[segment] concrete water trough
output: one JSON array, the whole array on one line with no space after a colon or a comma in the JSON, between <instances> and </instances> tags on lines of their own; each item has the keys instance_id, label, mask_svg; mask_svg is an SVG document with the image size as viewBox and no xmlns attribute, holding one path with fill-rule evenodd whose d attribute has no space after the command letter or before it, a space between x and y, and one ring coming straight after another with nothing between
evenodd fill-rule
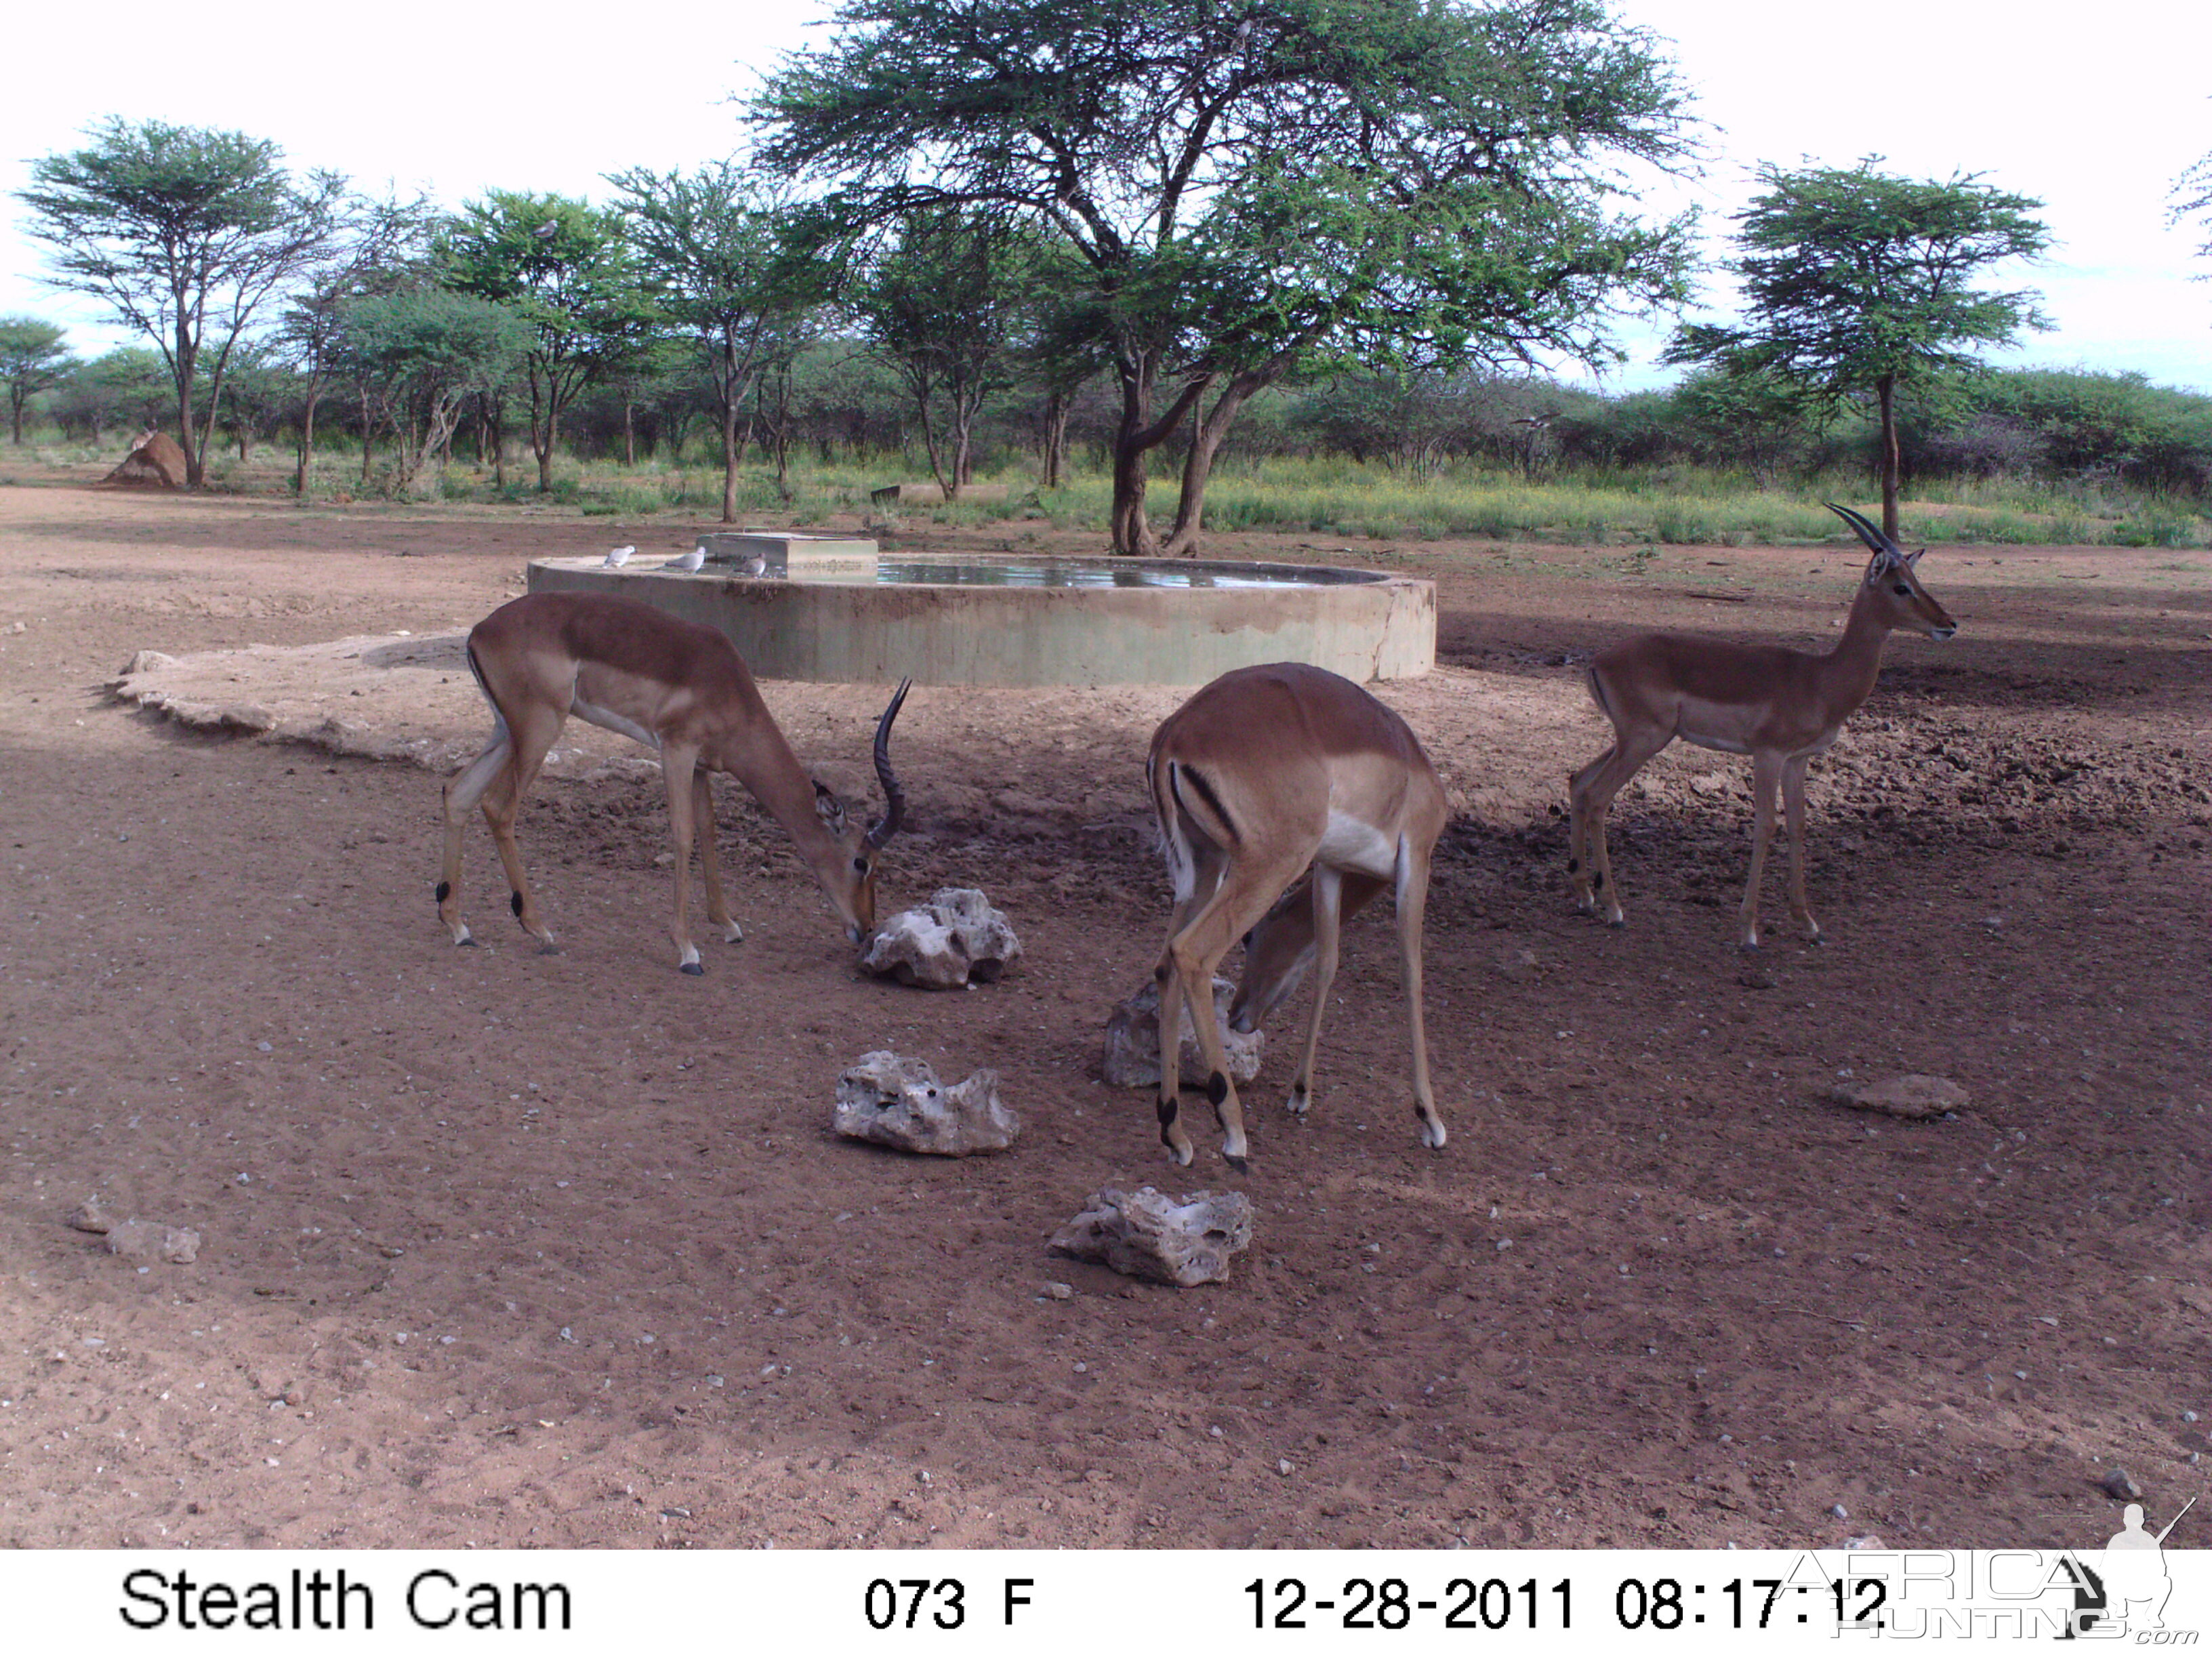
<instances>
[{"instance_id":1,"label":"concrete water trough","mask_svg":"<svg viewBox=\"0 0 2212 1659\"><path fill-rule=\"evenodd\" d=\"M547 557L529 564L530 591L593 592L631 597L724 632L760 678L836 683L878 682L910 676L918 684L1022 685L1202 684L1231 668L1285 659L1316 664L1359 682L1418 677L1435 663L1435 594L1430 581L1348 568L1217 562L878 552L872 542L758 532L702 535L708 562L696 574L632 562L616 570L591 557ZM757 557L766 574L743 574Z\"/></svg>"}]
</instances>

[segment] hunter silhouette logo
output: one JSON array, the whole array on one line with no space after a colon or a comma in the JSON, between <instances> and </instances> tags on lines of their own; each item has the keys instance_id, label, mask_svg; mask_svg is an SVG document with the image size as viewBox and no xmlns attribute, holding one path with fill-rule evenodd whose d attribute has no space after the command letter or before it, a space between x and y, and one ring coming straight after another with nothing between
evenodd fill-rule
<instances>
[{"instance_id":1,"label":"hunter silhouette logo","mask_svg":"<svg viewBox=\"0 0 2212 1659\"><path fill-rule=\"evenodd\" d=\"M2192 1496L2165 1528L2153 1535L2144 1528L2142 1506L2130 1502L2123 1511L2123 1528L2107 1541L2097 1570L2070 1558L2062 1565L2073 1583L2075 1611L2063 1640L2094 1630L2100 1621L2108 1625L2111 1634L2164 1631L2162 1614L2172 1587L2162 1552L2163 1542L2197 1500Z\"/></svg>"}]
</instances>

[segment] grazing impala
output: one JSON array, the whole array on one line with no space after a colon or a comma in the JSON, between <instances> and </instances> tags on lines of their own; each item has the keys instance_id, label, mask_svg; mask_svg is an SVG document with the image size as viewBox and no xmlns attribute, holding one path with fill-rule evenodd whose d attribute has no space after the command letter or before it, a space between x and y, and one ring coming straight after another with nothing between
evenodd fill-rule
<instances>
[{"instance_id":1,"label":"grazing impala","mask_svg":"<svg viewBox=\"0 0 2212 1659\"><path fill-rule=\"evenodd\" d=\"M1401 717L1351 681L1311 665L1287 663L1237 670L1205 686L1156 731L1146 769L1175 896L1166 947L1157 969L1163 1078L1157 1107L1162 1139L1176 1164L1191 1164L1194 1146L1179 1121L1180 1027L1187 1000L1224 1133L1224 1158L1242 1171L1249 1155L1240 1103L1231 1079L1210 990L1218 963L1242 935L1251 934L1234 1018L1248 1030L1313 966L1314 1004L1288 1105L1294 1115L1309 1109L1318 1038L1337 964L1340 923L1387 889L1394 891L1411 1036L1414 1106L1425 1145L1442 1148L1447 1135L1435 1109L1426 1057L1422 1004L1421 934L1432 851L1448 816L1443 789L1419 743ZM1310 883L1285 893L1310 868Z\"/></svg>"},{"instance_id":2,"label":"grazing impala","mask_svg":"<svg viewBox=\"0 0 2212 1659\"><path fill-rule=\"evenodd\" d=\"M1625 922L1607 855L1605 820L1609 802L1631 777L1678 736L1702 747L1752 757L1755 818L1749 882L1739 914L1741 945L1758 947L1759 886L1774 823L1777 784L1785 806L1790 842L1788 892L1792 915L1814 943L1822 938L1805 899L1804 787L1808 761L1828 748L1875 685L1886 640L1893 629L1911 629L1946 641L1957 632L1957 623L1917 580L1916 567L1925 549L1908 556L1862 514L1829 503L1854 529L1872 552L1838 647L1826 655L1670 634L1641 635L1600 652L1587 674L1590 695L1617 730L1614 744L1571 779L1570 875L1581 909L1594 913L1601 901L1607 921L1617 927Z\"/></svg>"},{"instance_id":3,"label":"grazing impala","mask_svg":"<svg viewBox=\"0 0 2212 1659\"><path fill-rule=\"evenodd\" d=\"M510 885L514 914L546 951L556 948L526 881L513 828L519 807L569 714L637 740L660 753L675 848L672 933L683 973L704 973L687 927L689 866L696 834L710 918L732 943L742 937L720 885L708 772L733 775L789 834L857 945L873 933L877 854L900 826L905 800L888 756L889 734L909 685L902 682L879 720L872 756L887 803L884 819L863 830L828 787L807 775L763 704L746 665L726 636L629 599L552 592L516 599L484 618L468 635L467 658L498 722L492 742L446 787L444 872L435 892L441 917L458 946L476 942L460 915L462 817L480 800Z\"/></svg>"}]
</instances>

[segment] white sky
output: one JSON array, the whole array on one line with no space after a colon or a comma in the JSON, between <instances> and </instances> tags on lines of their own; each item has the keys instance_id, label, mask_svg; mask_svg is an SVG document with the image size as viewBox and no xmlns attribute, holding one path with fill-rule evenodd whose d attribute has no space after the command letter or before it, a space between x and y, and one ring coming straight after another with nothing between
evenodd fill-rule
<instances>
[{"instance_id":1,"label":"white sky","mask_svg":"<svg viewBox=\"0 0 2212 1659\"><path fill-rule=\"evenodd\" d=\"M637 165L688 167L735 149L739 130L729 95L807 39L823 3L650 0L619 23L581 24L562 10L388 0L368 9L248 0L198 10L127 0L83 14L29 7L9 24L10 86L0 102L0 313L31 312L68 324L81 352L120 342L91 305L40 287L41 250L19 232L31 160L75 146L85 128L109 113L236 130L277 141L295 165L335 167L364 185L422 188L449 207L491 186L605 197L601 174ZM2040 198L2058 245L2046 262L1993 280L2039 289L2056 328L1997 361L2143 371L2155 382L2212 392L2212 262L2191 255L2207 228L2164 223L2172 181L2212 146L2212 7L2199 0L2114 0L2063 14L1944 0L1865 0L1812 8L1770 0L1614 0L1620 12L1665 36L1713 134L1706 177L1651 194L1656 210L1698 204L1717 254L1760 161L1844 165L1880 153L1893 173L1924 178L1982 173L1989 184ZM1622 331L1632 362L1609 384L1628 389L1671 378L1651 366L1664 325ZM1721 315L1731 308L1717 277L1707 289Z\"/></svg>"}]
</instances>

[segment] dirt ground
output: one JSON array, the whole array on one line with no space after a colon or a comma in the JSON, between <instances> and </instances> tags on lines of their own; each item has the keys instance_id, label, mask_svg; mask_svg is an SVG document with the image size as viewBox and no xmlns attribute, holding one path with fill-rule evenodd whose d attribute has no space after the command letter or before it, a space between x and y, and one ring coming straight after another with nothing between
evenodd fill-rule
<instances>
[{"instance_id":1,"label":"dirt ground","mask_svg":"<svg viewBox=\"0 0 2212 1659\"><path fill-rule=\"evenodd\" d=\"M1894 641L1880 689L1812 776L1812 898L1832 942L1796 943L1771 879L1768 949L1740 956L1730 927L1749 845L1745 763L1677 746L1618 804L1613 848L1630 925L1615 933L1571 911L1564 883L1564 778L1606 741L1576 667L1596 647L1651 625L1810 643L1832 639L1862 560L1846 549L1581 548L1230 538L1218 551L1410 569L1440 583L1440 669L1382 691L1428 743L1455 801L1428 914L1429 1014L1446 1151L1416 1144L1391 931L1379 916L1351 929L1309 1122L1282 1111L1299 998L1249 1097L1256 1161L1235 1176L1197 1100L1198 1166L1164 1163L1147 1097L1098 1080L1102 1024L1158 954L1167 894L1145 823L1143 744L1175 691L915 692L895 740L914 824L886 855L886 905L979 884L1022 932L1026 966L990 988L939 996L857 979L839 929L780 833L731 787L720 799L744 943L708 943L704 979L678 975L664 933L665 819L654 772L578 728L523 817L520 838L563 954L541 957L507 918L488 836L471 827L468 911L486 949L453 951L434 919L441 765L489 730L455 643L541 554L688 547L690 527L485 509L296 509L276 501L113 494L29 473L0 493L0 1544L13 1546L1498 1546L2094 1545L2118 1525L2105 1474L2129 1470L2156 1525L2203 1489L2212 1401L2207 954L2212 759L2212 555L2166 550L1938 549L1923 574L1963 624L1955 641ZM1258 1227L1230 1283L1176 1292L1047 1255L1045 1239L1102 1185L1244 1190ZM829 1133L838 1071L877 1046L999 1074L1026 1134L998 1158L915 1160ZM809 765L857 795L881 688L769 684L768 701ZM107 689L127 659L343 641L338 649L187 662L227 728L196 729ZM1905 1124L1833 1104L1835 1084L1907 1071L1952 1078L1972 1099L1952 1118ZM199 1230L191 1266L112 1256L64 1217L95 1194L114 1212ZM994 533L931 532L903 543L998 549Z\"/></svg>"}]
</instances>

